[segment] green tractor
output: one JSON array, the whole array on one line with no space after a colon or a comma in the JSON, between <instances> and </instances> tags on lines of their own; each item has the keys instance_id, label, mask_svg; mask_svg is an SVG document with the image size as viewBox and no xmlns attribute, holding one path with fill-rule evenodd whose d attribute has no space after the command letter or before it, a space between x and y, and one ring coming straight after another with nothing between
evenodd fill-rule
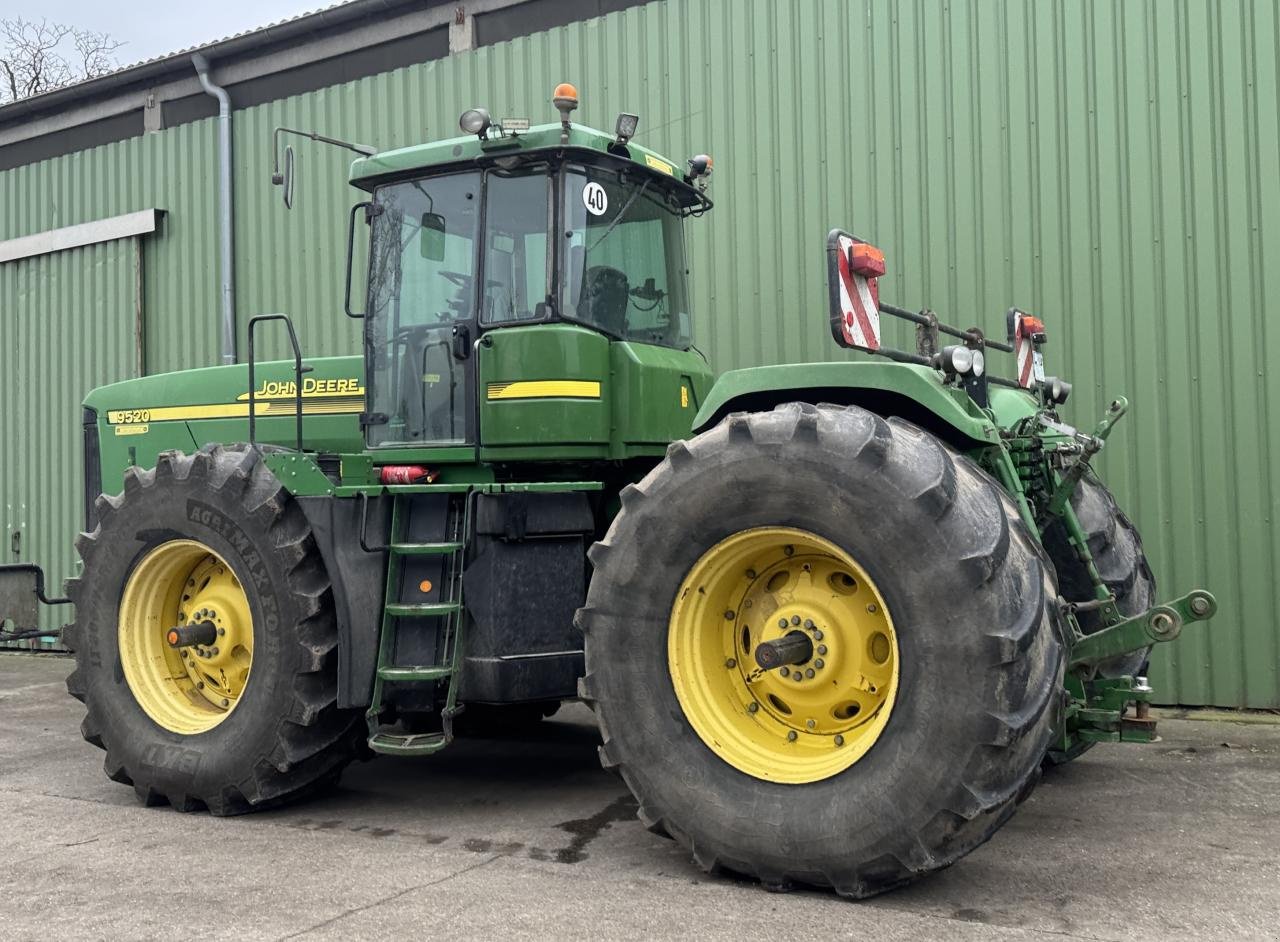
<instances>
[{"instance_id":1,"label":"green tractor","mask_svg":"<svg viewBox=\"0 0 1280 942\"><path fill-rule=\"evenodd\" d=\"M879 300L883 253L841 230L827 238L832 337L879 360L784 365L714 374L692 342L682 221L710 211L708 156L679 165L633 141L637 118L623 114L613 135L572 124L575 89L557 88L558 123L493 122L481 108L462 115L463 137L359 157L349 181L367 195L350 214L347 315L363 319L363 357L304 358L284 314L251 319L247 363L145 377L93 390L85 401L86 530L77 542L84 570L67 585L76 616L63 635L77 662L67 689L85 704L84 738L106 751L105 772L148 803L227 816L311 794L369 753L425 757L482 728L515 729L581 699L599 721L601 761L633 791L644 825L683 844L705 870L734 870L774 888L808 884L863 898L947 866L991 837L1032 789L1044 764L1069 760L1098 742L1153 740L1144 665L1148 649L1216 610L1203 590L1160 604L1138 534L1089 465L1127 404L1117 398L1094 431L1080 432L1058 416L1071 387L1043 373L1044 324L1013 309L1004 342ZM0 615L33 626L44 577L31 565L0 573ZM263 325L288 328L293 360L255 363L254 341ZM882 315L915 323L915 352L881 346ZM1012 380L986 370L991 350L1012 354ZM368 255L362 290L351 291L353 260ZM292 201L292 151L276 181Z\"/></svg>"}]
</instances>

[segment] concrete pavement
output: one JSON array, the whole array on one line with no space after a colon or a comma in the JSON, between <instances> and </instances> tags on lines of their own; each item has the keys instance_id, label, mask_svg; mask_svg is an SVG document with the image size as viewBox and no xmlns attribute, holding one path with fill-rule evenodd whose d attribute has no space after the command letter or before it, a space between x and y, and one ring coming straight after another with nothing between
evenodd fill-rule
<instances>
[{"instance_id":1,"label":"concrete pavement","mask_svg":"<svg viewBox=\"0 0 1280 942\"><path fill-rule=\"evenodd\" d=\"M1100 747L1046 779L1013 820L986 845L948 870L901 891L856 905L823 893L771 894L749 883L704 875L677 846L642 829L623 784L598 766L594 724L584 707L568 707L525 740L461 741L436 758L379 760L350 768L337 791L287 809L228 819L140 808L130 789L110 783L101 772L102 754L78 736L82 709L62 688L69 660L0 654L0 870L8 884L0 898L0 938L338 939L402 937L504 939L720 938L819 939L1280 939L1280 724L1163 719L1157 745Z\"/></svg>"}]
</instances>

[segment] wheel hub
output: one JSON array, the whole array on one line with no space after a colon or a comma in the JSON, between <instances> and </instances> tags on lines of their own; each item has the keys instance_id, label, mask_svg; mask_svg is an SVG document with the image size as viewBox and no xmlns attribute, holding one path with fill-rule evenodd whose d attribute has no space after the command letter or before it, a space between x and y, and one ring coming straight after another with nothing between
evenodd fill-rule
<instances>
[{"instance_id":1,"label":"wheel hub","mask_svg":"<svg viewBox=\"0 0 1280 942\"><path fill-rule=\"evenodd\" d=\"M865 571L845 551L813 533L789 528L762 528L740 532L713 547L694 565L676 597L669 632L669 661L677 695L690 722L709 747L736 768L763 779L796 783L820 780L845 769L867 752L887 722L896 690L898 670L896 634L878 590Z\"/></svg>"},{"instance_id":2,"label":"wheel hub","mask_svg":"<svg viewBox=\"0 0 1280 942\"><path fill-rule=\"evenodd\" d=\"M162 727L178 733L202 733L221 722L235 708L246 686L252 662L253 640L252 616L246 593L226 561L208 547L194 540L175 540L156 547L140 560L126 582L119 613L119 644L126 681L142 709Z\"/></svg>"}]
</instances>

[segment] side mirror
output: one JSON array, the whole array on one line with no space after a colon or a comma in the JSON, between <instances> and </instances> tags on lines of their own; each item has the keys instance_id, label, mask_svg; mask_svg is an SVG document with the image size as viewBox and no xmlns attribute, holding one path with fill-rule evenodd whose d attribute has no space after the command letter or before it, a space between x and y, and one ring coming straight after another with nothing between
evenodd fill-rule
<instances>
[{"instance_id":1,"label":"side mirror","mask_svg":"<svg viewBox=\"0 0 1280 942\"><path fill-rule=\"evenodd\" d=\"M274 172L272 176L272 184L283 187L283 199L287 209L291 209L293 204L294 187L294 151L290 144L284 150L284 167L283 172Z\"/></svg>"},{"instance_id":2,"label":"side mirror","mask_svg":"<svg viewBox=\"0 0 1280 942\"><path fill-rule=\"evenodd\" d=\"M446 219L437 213L424 213L421 219L419 242L420 255L424 260L443 261L445 256Z\"/></svg>"}]
</instances>

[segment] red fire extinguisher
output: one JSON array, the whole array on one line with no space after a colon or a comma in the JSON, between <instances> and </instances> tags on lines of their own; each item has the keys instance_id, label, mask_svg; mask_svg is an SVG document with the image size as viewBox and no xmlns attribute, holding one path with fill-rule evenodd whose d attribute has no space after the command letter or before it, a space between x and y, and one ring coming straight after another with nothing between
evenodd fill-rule
<instances>
[{"instance_id":1,"label":"red fire extinguisher","mask_svg":"<svg viewBox=\"0 0 1280 942\"><path fill-rule=\"evenodd\" d=\"M425 467L414 465L390 465L381 467L380 472L380 482L384 485L409 485L435 482L440 473L431 471Z\"/></svg>"}]
</instances>

